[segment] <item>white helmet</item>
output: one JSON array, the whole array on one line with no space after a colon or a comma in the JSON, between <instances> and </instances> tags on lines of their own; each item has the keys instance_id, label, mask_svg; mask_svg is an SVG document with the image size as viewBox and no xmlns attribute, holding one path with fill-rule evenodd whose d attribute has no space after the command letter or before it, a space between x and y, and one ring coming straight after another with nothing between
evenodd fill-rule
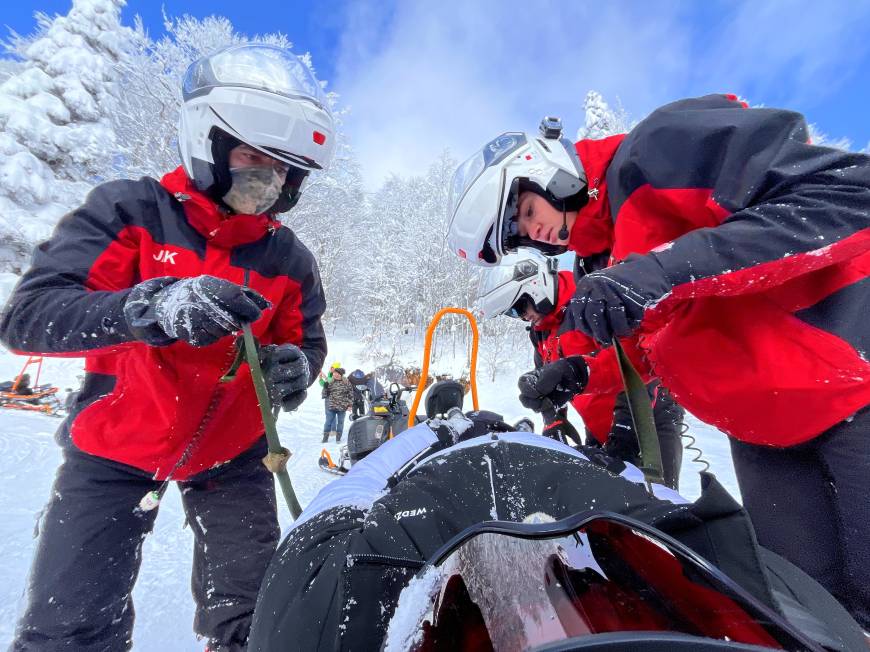
<instances>
[{"instance_id":1,"label":"white helmet","mask_svg":"<svg viewBox=\"0 0 870 652\"><path fill-rule=\"evenodd\" d=\"M458 255L473 264L484 266L496 265L504 255L522 246L532 247L549 256L565 252L565 247L535 242L516 234L515 223L517 202L520 190L533 190L558 207L576 210L586 199L582 191L586 184L586 176L573 145L568 139L561 137L561 123L555 118L545 118L541 125L541 135L535 136L520 132L504 133L488 143L478 152L458 167L452 179L448 207L448 246Z\"/></svg>"},{"instance_id":2,"label":"white helmet","mask_svg":"<svg viewBox=\"0 0 870 652\"><path fill-rule=\"evenodd\" d=\"M308 67L287 49L263 44L242 44L222 49L193 63L187 70L182 86L183 98L179 125L178 144L184 170L199 190L220 201L232 184L227 161L228 151L241 142L291 166L280 197L267 212L276 213L286 211L296 203L303 183L309 172L327 167L335 150L335 125L328 101L321 86Z\"/></svg>"},{"instance_id":3,"label":"white helmet","mask_svg":"<svg viewBox=\"0 0 870 652\"><path fill-rule=\"evenodd\" d=\"M525 309L525 305L518 305L525 301L530 302L536 311L544 315L551 313L556 307L558 300L558 261L554 258L547 259L539 255L526 255L513 254L505 257L501 265L486 270L481 281L477 302L475 306L483 318L491 318L502 314L521 319Z\"/></svg>"}]
</instances>

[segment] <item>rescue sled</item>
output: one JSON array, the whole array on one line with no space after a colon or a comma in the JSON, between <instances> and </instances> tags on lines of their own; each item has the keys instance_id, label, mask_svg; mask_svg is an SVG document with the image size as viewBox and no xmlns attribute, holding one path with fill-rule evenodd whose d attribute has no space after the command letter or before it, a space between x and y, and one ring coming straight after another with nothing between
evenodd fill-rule
<instances>
[{"instance_id":1,"label":"rescue sled","mask_svg":"<svg viewBox=\"0 0 870 652\"><path fill-rule=\"evenodd\" d=\"M49 384L39 384L43 358L39 356L29 356L21 371L14 380L0 383L0 407L5 408L44 413L50 415L60 415L62 408L61 402L57 396L59 389ZM36 366L36 376L33 386L29 383L30 376L27 370L32 365Z\"/></svg>"},{"instance_id":2,"label":"rescue sled","mask_svg":"<svg viewBox=\"0 0 870 652\"><path fill-rule=\"evenodd\" d=\"M456 408L408 429L399 440L381 442L351 475L324 488L301 515L274 557L259 594L248 644L249 652L283 649L373 649L423 652L525 650L531 652L708 650L712 652L867 650L863 631L834 597L802 571L757 543L749 516L708 471L700 473L701 495L693 504L662 484L655 428L643 382L615 344L639 441L641 468L625 463L596 448L572 446L508 426L497 414L478 409L474 388L475 410L464 414ZM426 413L443 408L438 393L429 393Z\"/></svg>"}]
</instances>

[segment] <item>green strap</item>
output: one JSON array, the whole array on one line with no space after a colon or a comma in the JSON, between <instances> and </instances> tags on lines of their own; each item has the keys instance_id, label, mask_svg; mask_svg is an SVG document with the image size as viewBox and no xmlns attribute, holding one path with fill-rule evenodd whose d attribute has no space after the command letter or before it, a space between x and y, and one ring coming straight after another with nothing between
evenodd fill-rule
<instances>
[{"instance_id":1,"label":"green strap","mask_svg":"<svg viewBox=\"0 0 870 652\"><path fill-rule=\"evenodd\" d=\"M627 402L638 441L641 461L641 470L648 483L664 484L663 477L663 468L659 443L651 404L647 388L641 377L632 364L618 340L614 338L613 343L625 389Z\"/></svg>"},{"instance_id":2,"label":"green strap","mask_svg":"<svg viewBox=\"0 0 870 652\"><path fill-rule=\"evenodd\" d=\"M259 362L255 341L252 333L250 324L243 324L244 351L250 370L262 417L266 435L269 453L276 455L286 454L286 450L281 446L276 427L269 395ZM302 511L286 468L280 468L273 471L277 477L289 509L294 519L298 518Z\"/></svg>"}]
</instances>

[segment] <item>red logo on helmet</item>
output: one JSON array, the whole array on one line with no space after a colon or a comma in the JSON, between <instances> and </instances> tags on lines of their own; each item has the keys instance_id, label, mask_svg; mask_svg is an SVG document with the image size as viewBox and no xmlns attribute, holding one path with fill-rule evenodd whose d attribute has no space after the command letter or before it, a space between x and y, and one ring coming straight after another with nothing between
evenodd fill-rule
<instances>
[{"instance_id":1,"label":"red logo on helmet","mask_svg":"<svg viewBox=\"0 0 870 652\"><path fill-rule=\"evenodd\" d=\"M318 131L313 131L313 141L319 145L323 145L326 141L326 135Z\"/></svg>"},{"instance_id":2,"label":"red logo on helmet","mask_svg":"<svg viewBox=\"0 0 870 652\"><path fill-rule=\"evenodd\" d=\"M467 254L466 253L463 249L459 249L458 251L458 255L462 258L464 259L467 258Z\"/></svg>"}]
</instances>

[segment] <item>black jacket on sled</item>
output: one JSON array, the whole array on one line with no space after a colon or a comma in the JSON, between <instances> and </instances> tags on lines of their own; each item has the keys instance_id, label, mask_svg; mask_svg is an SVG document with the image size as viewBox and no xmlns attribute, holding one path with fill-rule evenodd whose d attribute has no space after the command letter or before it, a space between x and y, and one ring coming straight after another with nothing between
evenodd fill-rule
<instances>
[{"instance_id":1,"label":"black jacket on sled","mask_svg":"<svg viewBox=\"0 0 870 652\"><path fill-rule=\"evenodd\" d=\"M743 510L710 475L703 475L704 493L695 503L686 503L674 492L656 485L651 496L636 467L595 462L562 444L526 432L481 436L452 445L457 433L469 427L454 419L452 423L432 422L415 427L383 445L341 479L327 485L305 511L278 550L265 577L253 621L248 650L380 650L401 590L443 544L471 525L490 520L520 521L540 511L558 519L590 510L617 512L658 528L701 554L766 605L771 606L812 638L833 649L850 650L863 643L859 628L825 591L795 568L757 547L751 525Z\"/></svg>"}]
</instances>

